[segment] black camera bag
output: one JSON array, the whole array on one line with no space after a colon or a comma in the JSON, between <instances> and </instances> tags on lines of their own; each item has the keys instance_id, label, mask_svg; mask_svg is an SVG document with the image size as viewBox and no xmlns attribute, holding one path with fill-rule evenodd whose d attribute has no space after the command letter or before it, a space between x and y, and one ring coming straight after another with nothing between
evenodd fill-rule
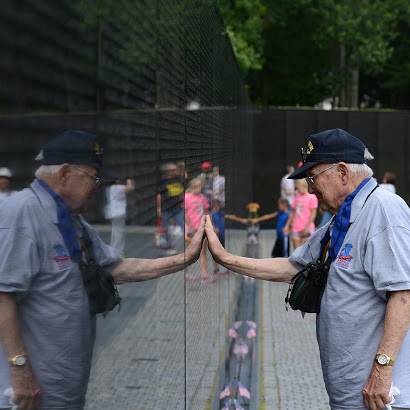
<instances>
[{"instance_id":1,"label":"black camera bag","mask_svg":"<svg viewBox=\"0 0 410 410\"><path fill-rule=\"evenodd\" d=\"M312 262L307 265L295 275L293 277L290 283L288 291L285 300L287 306L288 303L293 310L300 310L306 313L319 313L321 301L327 281L328 273L331 260L330 257L325 263L319 262L321 261Z\"/></svg>"},{"instance_id":2,"label":"black camera bag","mask_svg":"<svg viewBox=\"0 0 410 410\"><path fill-rule=\"evenodd\" d=\"M114 278L109 271L100 266L95 260L92 253L92 241L84 225L83 226L83 237L80 241L82 249L87 259L87 264L81 261L80 265L83 278L83 282L88 296L90 313L95 314L102 313L106 313L114 309L115 306L120 305L121 300Z\"/></svg>"},{"instance_id":3,"label":"black camera bag","mask_svg":"<svg viewBox=\"0 0 410 410\"><path fill-rule=\"evenodd\" d=\"M103 268L92 259L88 263L83 265L81 269L83 276L83 282L88 296L90 312L94 314L107 312L113 310L115 306L119 305L121 300L116 286L114 277L109 272Z\"/></svg>"}]
</instances>

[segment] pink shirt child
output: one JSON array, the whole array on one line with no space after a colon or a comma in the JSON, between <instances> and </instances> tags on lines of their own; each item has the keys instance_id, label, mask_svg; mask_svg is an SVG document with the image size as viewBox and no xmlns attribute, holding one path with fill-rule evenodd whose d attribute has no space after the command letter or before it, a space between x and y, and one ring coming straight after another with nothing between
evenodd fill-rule
<instances>
[{"instance_id":1,"label":"pink shirt child","mask_svg":"<svg viewBox=\"0 0 410 410\"><path fill-rule=\"evenodd\" d=\"M207 209L211 208L210 207L209 203L206 198L202 193L198 195L194 195L190 193L186 192L185 195L185 208L186 214L193 228L196 230L200 227L201 219ZM186 222L185 227L186 233L191 227Z\"/></svg>"},{"instance_id":2,"label":"pink shirt child","mask_svg":"<svg viewBox=\"0 0 410 410\"><path fill-rule=\"evenodd\" d=\"M294 215L292 228L292 232L295 233L300 232L304 230L309 219L311 215L312 209L318 208L318 201L316 196L308 193L303 195L297 194L292 204L292 208L294 209ZM313 221L308 227L313 233L315 226Z\"/></svg>"}]
</instances>

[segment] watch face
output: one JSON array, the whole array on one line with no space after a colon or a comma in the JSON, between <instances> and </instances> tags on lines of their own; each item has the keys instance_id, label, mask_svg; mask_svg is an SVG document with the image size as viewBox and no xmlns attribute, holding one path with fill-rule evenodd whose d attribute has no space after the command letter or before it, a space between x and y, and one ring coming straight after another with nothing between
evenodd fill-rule
<instances>
[{"instance_id":1,"label":"watch face","mask_svg":"<svg viewBox=\"0 0 410 410\"><path fill-rule=\"evenodd\" d=\"M385 354L381 354L378 359L379 364L383 365L387 363L387 359L388 360L386 355Z\"/></svg>"},{"instance_id":2,"label":"watch face","mask_svg":"<svg viewBox=\"0 0 410 410\"><path fill-rule=\"evenodd\" d=\"M23 356L19 356L15 359L15 363L17 366L21 366L25 364L26 362L26 358Z\"/></svg>"}]
</instances>

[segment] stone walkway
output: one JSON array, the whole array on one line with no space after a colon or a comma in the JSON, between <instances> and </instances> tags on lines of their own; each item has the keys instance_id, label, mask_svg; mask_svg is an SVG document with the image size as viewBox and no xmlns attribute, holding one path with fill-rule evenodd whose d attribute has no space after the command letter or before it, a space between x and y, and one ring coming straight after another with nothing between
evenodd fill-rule
<instances>
[{"instance_id":1,"label":"stone walkway","mask_svg":"<svg viewBox=\"0 0 410 410\"><path fill-rule=\"evenodd\" d=\"M318 347L316 339L315 314L307 314L302 319L301 312L292 310L286 311L285 306L285 298L288 288L287 284L261 281L259 300L260 315L259 366L260 373L259 388L259 405L255 408L262 409L295 410L322 410L329 409L328 398L322 377ZM260 239L260 257L269 257L273 246L275 235L273 231L266 230L261 232Z\"/></svg>"}]
</instances>

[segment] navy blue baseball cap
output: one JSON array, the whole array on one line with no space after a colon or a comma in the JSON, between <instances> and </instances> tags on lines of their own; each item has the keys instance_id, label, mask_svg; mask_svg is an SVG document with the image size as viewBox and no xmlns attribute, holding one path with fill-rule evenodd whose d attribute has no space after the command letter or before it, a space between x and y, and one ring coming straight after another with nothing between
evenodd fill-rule
<instances>
[{"instance_id":1,"label":"navy blue baseball cap","mask_svg":"<svg viewBox=\"0 0 410 410\"><path fill-rule=\"evenodd\" d=\"M100 144L96 135L77 130L69 130L58 135L45 144L37 158L38 161L44 165L59 165L65 163L76 165L88 165L94 167L103 178L110 179L118 179L112 172L103 166L103 149Z\"/></svg>"},{"instance_id":2,"label":"navy blue baseball cap","mask_svg":"<svg viewBox=\"0 0 410 410\"><path fill-rule=\"evenodd\" d=\"M307 177L305 172L319 163L336 163L340 162L361 164L367 162L365 155L366 147L360 140L342 129L337 128L311 135L309 140L307 149L302 151L302 165L291 174L287 179L298 179Z\"/></svg>"}]
</instances>

